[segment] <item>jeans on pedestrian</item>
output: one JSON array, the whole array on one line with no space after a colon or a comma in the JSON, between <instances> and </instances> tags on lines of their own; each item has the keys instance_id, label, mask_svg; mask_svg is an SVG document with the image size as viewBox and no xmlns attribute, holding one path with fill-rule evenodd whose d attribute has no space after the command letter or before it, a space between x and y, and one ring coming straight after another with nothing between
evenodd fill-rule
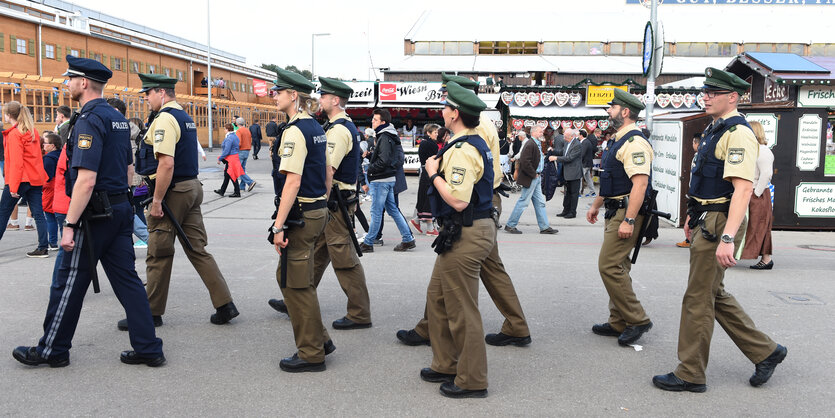
<instances>
[{"instance_id":1,"label":"jeans on pedestrian","mask_svg":"<svg viewBox=\"0 0 835 418\"><path fill-rule=\"evenodd\" d=\"M532 180L530 187L522 188L519 198L506 224L509 227L516 227L522 214L532 200L538 225L541 231L549 227L549 222L547 217L545 199L541 187L541 175Z\"/></svg>"},{"instance_id":2,"label":"jeans on pedestrian","mask_svg":"<svg viewBox=\"0 0 835 418\"><path fill-rule=\"evenodd\" d=\"M248 185L255 182L245 173L239 177L239 183L241 189L245 189ZM241 164L241 165L246 173L246 165L250 151L248 150L241 150L238 154Z\"/></svg>"},{"instance_id":3,"label":"jeans on pedestrian","mask_svg":"<svg viewBox=\"0 0 835 418\"><path fill-rule=\"evenodd\" d=\"M594 183L592 175L592 167L584 167L583 170L583 179L582 177L583 186L580 192L581 196L587 186L590 190L589 194L590 193L596 194Z\"/></svg>"},{"instance_id":4,"label":"jeans on pedestrian","mask_svg":"<svg viewBox=\"0 0 835 418\"><path fill-rule=\"evenodd\" d=\"M147 242L149 235L147 228L147 226L143 220L139 216L135 214L133 224L133 230L134 234L142 241Z\"/></svg>"},{"instance_id":5,"label":"jeans on pedestrian","mask_svg":"<svg viewBox=\"0 0 835 418\"><path fill-rule=\"evenodd\" d=\"M414 240L412 233L397 205L394 198L394 189L395 182L370 182L369 187L372 198L371 213L371 221L368 232L364 239L364 243L372 246L379 231L384 208L387 213L393 218L402 236L402 242L409 242Z\"/></svg>"},{"instance_id":6,"label":"jeans on pedestrian","mask_svg":"<svg viewBox=\"0 0 835 418\"><path fill-rule=\"evenodd\" d=\"M44 215L47 227L48 237L48 241L49 245L53 247L57 246L58 238L58 226L55 213L48 212L44 212Z\"/></svg>"},{"instance_id":7,"label":"jeans on pedestrian","mask_svg":"<svg viewBox=\"0 0 835 418\"><path fill-rule=\"evenodd\" d=\"M52 286L57 288L58 284L57 283L58 271L62 261L64 252L63 248L59 248L57 252L56 259L53 270L52 281ZM62 237L63 233L63 223L66 217L66 214L58 213L54 213L55 219L57 224L60 225L58 229L59 237Z\"/></svg>"},{"instance_id":8,"label":"jeans on pedestrian","mask_svg":"<svg viewBox=\"0 0 835 418\"><path fill-rule=\"evenodd\" d=\"M22 182L18 188L18 194L26 199L28 205L36 224L38 239L38 249L47 249L48 245L48 238L47 227L42 206L42 186L32 186L27 182ZM19 199L12 197L8 184L3 189L2 197L0 200L0 238L1 240L12 212Z\"/></svg>"}]
</instances>

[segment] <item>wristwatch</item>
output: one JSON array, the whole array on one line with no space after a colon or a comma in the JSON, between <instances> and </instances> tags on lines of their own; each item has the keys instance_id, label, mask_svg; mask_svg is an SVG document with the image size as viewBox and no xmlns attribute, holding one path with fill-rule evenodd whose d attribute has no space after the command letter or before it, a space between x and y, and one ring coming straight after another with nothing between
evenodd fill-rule
<instances>
[{"instance_id":1,"label":"wristwatch","mask_svg":"<svg viewBox=\"0 0 835 418\"><path fill-rule=\"evenodd\" d=\"M723 234L721 237L721 241L724 243L733 243L734 241L734 236L727 234Z\"/></svg>"},{"instance_id":2,"label":"wristwatch","mask_svg":"<svg viewBox=\"0 0 835 418\"><path fill-rule=\"evenodd\" d=\"M75 228L79 228L79 224L77 223L71 223L66 219L64 219L63 226L64 227Z\"/></svg>"},{"instance_id":3,"label":"wristwatch","mask_svg":"<svg viewBox=\"0 0 835 418\"><path fill-rule=\"evenodd\" d=\"M635 218L631 218L625 217L623 221L630 225L634 225L635 221Z\"/></svg>"},{"instance_id":4,"label":"wristwatch","mask_svg":"<svg viewBox=\"0 0 835 418\"><path fill-rule=\"evenodd\" d=\"M277 234L283 231L283 229L281 228L277 228L273 225L274 226L271 226L270 230L273 234Z\"/></svg>"}]
</instances>

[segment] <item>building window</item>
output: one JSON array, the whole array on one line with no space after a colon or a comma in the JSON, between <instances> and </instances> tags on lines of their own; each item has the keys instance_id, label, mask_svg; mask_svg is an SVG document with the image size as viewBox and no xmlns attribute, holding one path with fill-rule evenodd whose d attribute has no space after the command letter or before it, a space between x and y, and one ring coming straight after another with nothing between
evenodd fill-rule
<instances>
[{"instance_id":1,"label":"building window","mask_svg":"<svg viewBox=\"0 0 835 418\"><path fill-rule=\"evenodd\" d=\"M164 68L164 73L166 77L170 77L171 75L171 70L167 68L165 70Z\"/></svg>"},{"instance_id":2,"label":"building window","mask_svg":"<svg viewBox=\"0 0 835 418\"><path fill-rule=\"evenodd\" d=\"M76 49L71 49L69 54L74 57L78 58L80 55L80 51Z\"/></svg>"},{"instance_id":3,"label":"building window","mask_svg":"<svg viewBox=\"0 0 835 418\"><path fill-rule=\"evenodd\" d=\"M89 57L92 59L99 62L102 62L102 55L98 53L94 53Z\"/></svg>"},{"instance_id":4,"label":"building window","mask_svg":"<svg viewBox=\"0 0 835 418\"><path fill-rule=\"evenodd\" d=\"M134 73L139 73L140 71L140 65L138 62L132 61L131 64L131 71Z\"/></svg>"},{"instance_id":5,"label":"building window","mask_svg":"<svg viewBox=\"0 0 835 418\"><path fill-rule=\"evenodd\" d=\"M185 81L184 76L184 72L179 70L177 70L177 79L180 81Z\"/></svg>"},{"instance_id":6,"label":"building window","mask_svg":"<svg viewBox=\"0 0 835 418\"><path fill-rule=\"evenodd\" d=\"M156 67L153 65L148 65L148 72L152 74L155 74L156 72Z\"/></svg>"},{"instance_id":7,"label":"building window","mask_svg":"<svg viewBox=\"0 0 835 418\"><path fill-rule=\"evenodd\" d=\"M44 56L49 59L55 59L55 45L45 44L44 51Z\"/></svg>"},{"instance_id":8,"label":"building window","mask_svg":"<svg viewBox=\"0 0 835 418\"><path fill-rule=\"evenodd\" d=\"M24 39L19 39L19 37L16 41L16 49L17 53L22 54L26 54L27 52L27 41Z\"/></svg>"},{"instance_id":9,"label":"building window","mask_svg":"<svg viewBox=\"0 0 835 418\"><path fill-rule=\"evenodd\" d=\"M474 53L474 46L473 42L458 42L459 54L462 55L473 55Z\"/></svg>"},{"instance_id":10,"label":"building window","mask_svg":"<svg viewBox=\"0 0 835 418\"><path fill-rule=\"evenodd\" d=\"M122 59L120 58L114 58L113 63L113 70L121 71L123 70L123 66Z\"/></svg>"}]
</instances>

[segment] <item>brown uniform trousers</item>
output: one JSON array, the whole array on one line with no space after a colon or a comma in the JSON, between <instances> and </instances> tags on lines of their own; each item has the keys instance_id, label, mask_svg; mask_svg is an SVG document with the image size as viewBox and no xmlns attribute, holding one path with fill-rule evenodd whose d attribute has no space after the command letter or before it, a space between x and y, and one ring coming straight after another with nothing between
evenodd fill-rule
<instances>
[{"instance_id":1,"label":"brown uniform trousers","mask_svg":"<svg viewBox=\"0 0 835 418\"><path fill-rule=\"evenodd\" d=\"M462 389L479 390L487 388L487 360L482 321L478 306L479 273L487 257L495 247L496 227L492 218L474 220L472 227L463 227L461 237L450 249L437 257L427 291L427 307L429 322L429 333L433 355L431 369L437 372L456 375L454 383Z\"/></svg>"},{"instance_id":2,"label":"brown uniform trousers","mask_svg":"<svg viewBox=\"0 0 835 418\"><path fill-rule=\"evenodd\" d=\"M232 298L226 282L212 255L206 251L207 237L200 207L203 199L202 185L198 179L179 181L166 193L165 202L181 226L193 247L193 251L183 246L186 255L209 291L213 306L217 308L231 302ZM152 315L161 315L165 313L175 249L174 241L177 236L175 228L168 217L154 218L146 211L149 235L146 260L147 276L147 291Z\"/></svg>"},{"instance_id":3,"label":"brown uniform trousers","mask_svg":"<svg viewBox=\"0 0 835 418\"><path fill-rule=\"evenodd\" d=\"M691 239L690 256L690 270L687 289L683 298L678 347L678 357L681 362L674 372L677 377L691 383L706 384L705 372L708 362L710 346L715 319L720 325L746 357L755 364L764 360L777 348L777 344L769 337L757 329L753 322L733 296L725 291L723 281L725 269L718 264L715 253L720 241L710 242L702 236L701 229L697 227ZM705 227L718 236L722 234L727 220L727 214L720 212L708 212L705 219ZM747 221L743 221L735 237L735 248L739 248L746 231Z\"/></svg>"},{"instance_id":4,"label":"brown uniform trousers","mask_svg":"<svg viewBox=\"0 0 835 418\"><path fill-rule=\"evenodd\" d=\"M620 208L613 217L605 221L604 240L599 254L598 265L601 278L609 296L609 307L610 313L608 322L615 331L622 332L628 325L646 325L650 320L636 296L633 289L630 274L632 264L629 257L638 237L637 231L642 227L644 216L637 215L632 235L625 240L618 237L618 228L625 218L626 208Z\"/></svg>"},{"instance_id":5,"label":"brown uniform trousers","mask_svg":"<svg viewBox=\"0 0 835 418\"><path fill-rule=\"evenodd\" d=\"M349 234L354 234L353 229L346 224L341 213L337 211L329 211L329 219L323 233L316 243L314 251L314 284L317 288L327 266L332 262L335 274L340 285L347 297L347 318L356 323L365 324L371 322L370 309L370 302L363 267L356 252ZM348 207L349 217L352 217L356 207L356 203Z\"/></svg>"},{"instance_id":6,"label":"brown uniform trousers","mask_svg":"<svg viewBox=\"0 0 835 418\"><path fill-rule=\"evenodd\" d=\"M282 250L287 252L287 268L286 287L281 288L281 263L279 262L276 275L288 312L292 326L299 357L307 362L320 363L324 361L324 344L329 338L322 322L316 287L314 283L314 250L317 242L325 229L328 218L327 207L303 212L305 227L291 227L284 233L289 245Z\"/></svg>"},{"instance_id":7,"label":"brown uniform trousers","mask_svg":"<svg viewBox=\"0 0 835 418\"><path fill-rule=\"evenodd\" d=\"M526 337L531 335L520 303L513 284L505 269L499 254L497 244L494 237L494 246L487 258L483 261L480 273L480 278L496 307L505 318L500 333L515 337ZM429 338L427 313L425 308L424 316L413 329L423 338ZM502 208L500 195L493 193L493 205L500 217Z\"/></svg>"}]
</instances>

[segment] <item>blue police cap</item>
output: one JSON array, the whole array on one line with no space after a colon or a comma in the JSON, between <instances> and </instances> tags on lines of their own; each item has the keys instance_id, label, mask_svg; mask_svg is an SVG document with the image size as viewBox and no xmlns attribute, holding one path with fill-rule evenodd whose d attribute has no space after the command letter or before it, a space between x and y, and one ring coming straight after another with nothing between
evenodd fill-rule
<instances>
[{"instance_id":1,"label":"blue police cap","mask_svg":"<svg viewBox=\"0 0 835 418\"><path fill-rule=\"evenodd\" d=\"M67 71L62 75L66 77L84 77L96 82L105 83L112 77L112 71L96 60L76 57L67 54L66 58L68 65Z\"/></svg>"}]
</instances>

